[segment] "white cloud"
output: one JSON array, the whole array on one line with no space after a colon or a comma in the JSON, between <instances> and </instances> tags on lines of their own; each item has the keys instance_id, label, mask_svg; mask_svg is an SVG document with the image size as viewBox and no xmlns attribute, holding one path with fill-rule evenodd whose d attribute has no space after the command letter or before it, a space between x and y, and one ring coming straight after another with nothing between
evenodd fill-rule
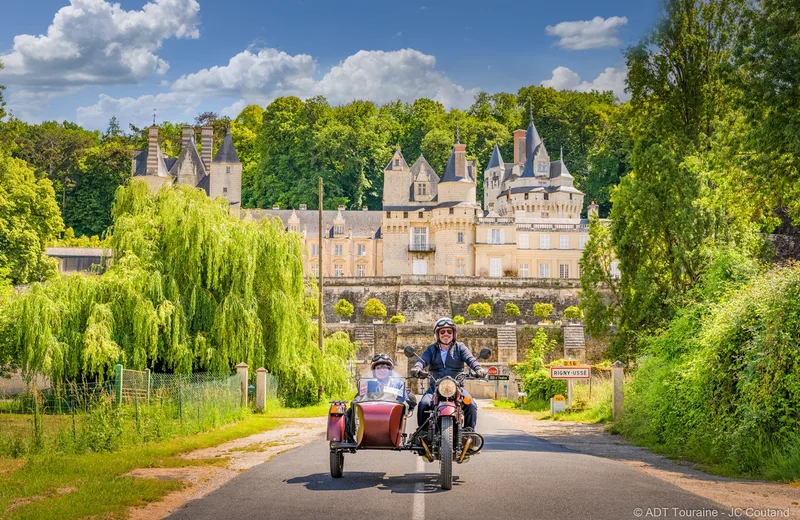
<instances>
[{"instance_id":1,"label":"white cloud","mask_svg":"<svg viewBox=\"0 0 800 520\"><path fill-rule=\"evenodd\" d=\"M0 74L0 79L11 86L20 85L29 90L40 90L55 93L75 86L134 83L155 74L165 74L170 65L155 53L167 38L199 38L198 21L199 5L196 0L152 0L140 10L125 11L118 3L110 3L105 0L71 0L70 4L57 12L45 35L36 36L25 34L15 36L12 52L0 56L6 67Z\"/></svg>"},{"instance_id":2,"label":"white cloud","mask_svg":"<svg viewBox=\"0 0 800 520\"><path fill-rule=\"evenodd\" d=\"M617 34L620 28L628 22L627 17L614 16L606 19L599 16L587 21L578 21L562 22L554 26L547 25L546 33L551 36L555 36L559 38L557 45L568 50L582 50L615 46L620 44Z\"/></svg>"},{"instance_id":3,"label":"white cloud","mask_svg":"<svg viewBox=\"0 0 800 520\"><path fill-rule=\"evenodd\" d=\"M221 110L222 114L235 117L242 108L250 104L266 105L276 97L290 95L306 98L322 94L333 104L346 103L358 98L383 103L398 99L409 101L422 97L436 99L448 107L467 108L473 101L479 89L467 89L457 84L435 69L436 58L412 49L394 51L360 51L331 68L319 81L315 81L316 63L312 57L304 54L292 55L273 49L264 49L257 52L244 51L231 58L227 65L214 67L183 76L171 84L169 92L135 98L116 98L101 94L97 104L78 108L78 123L99 129L104 126L111 115L115 115L122 121L149 121L154 107L161 113L180 110L191 112L208 99L230 98L236 100Z\"/></svg>"},{"instance_id":4,"label":"white cloud","mask_svg":"<svg viewBox=\"0 0 800 520\"><path fill-rule=\"evenodd\" d=\"M320 92L334 103L342 103L358 99L364 99L382 103L398 99L409 101L422 97L429 97L441 102L448 107L466 108L473 102L478 89L467 89L457 84L435 69L436 57L411 49L403 49L396 51L359 51L331 69L322 79L319 84Z\"/></svg>"},{"instance_id":5,"label":"white cloud","mask_svg":"<svg viewBox=\"0 0 800 520\"><path fill-rule=\"evenodd\" d=\"M560 66L553 70L551 79L542 81L541 85L545 87L549 87L559 90L572 90L582 92L588 92L593 90L602 91L606 91L611 90L622 101L627 101L631 96L625 92L625 82L627 71L624 66L614 67L608 67L591 82L586 81L582 81L579 75L567 67Z\"/></svg>"}]
</instances>

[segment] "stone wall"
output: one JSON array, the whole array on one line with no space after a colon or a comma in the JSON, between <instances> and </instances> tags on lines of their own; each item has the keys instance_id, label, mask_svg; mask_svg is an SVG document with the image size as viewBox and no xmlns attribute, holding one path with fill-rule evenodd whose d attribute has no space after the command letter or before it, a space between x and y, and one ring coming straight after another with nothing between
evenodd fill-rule
<instances>
[{"instance_id":1,"label":"stone wall","mask_svg":"<svg viewBox=\"0 0 800 520\"><path fill-rule=\"evenodd\" d=\"M514 320L520 324L534 324L539 321L531 315L534 303L552 303L555 309L551 320L558 320L566 307L578 304L579 284L577 280L459 277L431 276L415 276L341 278L325 278L324 283L324 308L328 322L338 322L340 318L333 313L333 307L340 298L345 298L354 305L355 311L351 321L355 323L372 323L371 319L364 316L363 311L366 301L371 298L379 298L386 306L389 317L398 312L404 313L408 324L433 324L437 318L444 316L466 315L468 304L492 300L493 315L484 320L487 324L502 324L510 318L504 314L505 304L510 301L518 305L522 314Z\"/></svg>"}]
</instances>

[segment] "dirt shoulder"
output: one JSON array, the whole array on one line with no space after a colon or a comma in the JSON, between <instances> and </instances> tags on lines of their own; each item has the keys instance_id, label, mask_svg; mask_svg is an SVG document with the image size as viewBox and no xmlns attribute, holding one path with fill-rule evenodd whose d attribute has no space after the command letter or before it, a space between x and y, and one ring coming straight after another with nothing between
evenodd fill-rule
<instances>
[{"instance_id":1,"label":"dirt shoulder","mask_svg":"<svg viewBox=\"0 0 800 520\"><path fill-rule=\"evenodd\" d=\"M161 501L128 510L128 518L135 520L149 520L165 518L189 501L202 498L225 484L241 472L268 461L278 454L316 440L324 439L326 417L288 419L283 426L269 431L234 440L212 448L206 448L185 454L181 458L207 464L175 468L140 468L130 472L127 476L168 480L182 480L186 485L183 489L166 495Z\"/></svg>"},{"instance_id":2,"label":"dirt shoulder","mask_svg":"<svg viewBox=\"0 0 800 520\"><path fill-rule=\"evenodd\" d=\"M590 424L561 421L536 420L526 412L495 408L488 402L481 402L481 413L496 414L512 426L542 439L578 452L611 459L624 463L638 470L731 509L736 509L753 518L766 518L785 517L788 509L790 518L800 518L800 488L789 485L770 482L719 477L699 471L692 463L680 463L653 453L648 449L632 445L621 436L608 434L605 430L607 425Z\"/></svg>"}]
</instances>

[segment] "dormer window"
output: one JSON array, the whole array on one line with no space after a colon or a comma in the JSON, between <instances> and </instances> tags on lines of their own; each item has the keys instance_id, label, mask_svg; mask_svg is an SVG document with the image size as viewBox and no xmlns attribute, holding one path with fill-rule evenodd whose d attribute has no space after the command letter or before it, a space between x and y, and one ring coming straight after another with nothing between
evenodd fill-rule
<instances>
[{"instance_id":1,"label":"dormer window","mask_svg":"<svg viewBox=\"0 0 800 520\"><path fill-rule=\"evenodd\" d=\"M231 173L231 167L229 166L226 167L226 172L224 173L229 174Z\"/></svg>"},{"instance_id":2,"label":"dormer window","mask_svg":"<svg viewBox=\"0 0 800 520\"><path fill-rule=\"evenodd\" d=\"M395 158L394 161L394 166L399 168L400 164L399 158Z\"/></svg>"},{"instance_id":3,"label":"dormer window","mask_svg":"<svg viewBox=\"0 0 800 520\"><path fill-rule=\"evenodd\" d=\"M540 172L546 173L548 172L548 168L546 162L538 162L537 165L537 171Z\"/></svg>"},{"instance_id":4,"label":"dormer window","mask_svg":"<svg viewBox=\"0 0 800 520\"><path fill-rule=\"evenodd\" d=\"M529 195L530 194L526 193L524 195L524 200L529 200Z\"/></svg>"},{"instance_id":5,"label":"dormer window","mask_svg":"<svg viewBox=\"0 0 800 520\"><path fill-rule=\"evenodd\" d=\"M549 194L545 193L543 196L544 200L549 200Z\"/></svg>"},{"instance_id":6,"label":"dormer window","mask_svg":"<svg viewBox=\"0 0 800 520\"><path fill-rule=\"evenodd\" d=\"M344 226L342 225L335 225L334 228L334 234L339 235L344 234Z\"/></svg>"},{"instance_id":7,"label":"dormer window","mask_svg":"<svg viewBox=\"0 0 800 520\"><path fill-rule=\"evenodd\" d=\"M417 195L427 195L427 187L426 183L418 183L417 188Z\"/></svg>"}]
</instances>

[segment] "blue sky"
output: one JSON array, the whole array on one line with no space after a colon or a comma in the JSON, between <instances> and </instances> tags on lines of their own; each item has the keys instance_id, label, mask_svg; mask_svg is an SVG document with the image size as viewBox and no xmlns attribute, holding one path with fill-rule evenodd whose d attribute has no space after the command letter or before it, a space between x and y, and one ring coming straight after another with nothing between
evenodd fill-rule
<instances>
[{"instance_id":1,"label":"blue sky","mask_svg":"<svg viewBox=\"0 0 800 520\"><path fill-rule=\"evenodd\" d=\"M560 89L612 89L624 100L624 49L638 41L654 23L658 12L657 0L531 2L497 0L493 2L425 0L409 3L370 1L311 1L254 2L237 0L125 0L115 3L104 0L35 0L35 10L28 1L14 0L4 7L4 22L0 28L0 60L7 66L0 74L0 84L6 84L8 107L25 120L67 119L92 128L104 128L110 116L142 126L151 122L154 107L160 120L191 121L196 114L210 110L233 116L248 103L266 104L279 95L325 95L333 104L366 98L380 103L399 98L408 101L423 96L437 99L449 107L467 108L477 91L515 91L523 85L542 84Z\"/></svg>"}]
</instances>

